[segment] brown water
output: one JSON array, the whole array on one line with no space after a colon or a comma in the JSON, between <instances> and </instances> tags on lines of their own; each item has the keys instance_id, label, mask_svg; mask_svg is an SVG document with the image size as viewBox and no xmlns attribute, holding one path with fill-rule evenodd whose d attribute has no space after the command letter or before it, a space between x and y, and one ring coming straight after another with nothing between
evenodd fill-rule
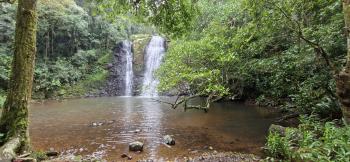
<instances>
[{"instance_id":1,"label":"brown water","mask_svg":"<svg viewBox=\"0 0 350 162\"><path fill-rule=\"evenodd\" d=\"M30 129L31 141L34 149L45 151L53 148L61 152L65 155L73 154L87 156L94 156L110 160L122 160L120 156L123 153L127 153L135 159L152 159L173 160L177 158L192 156L208 150L209 145L218 151L236 151L248 153L259 153L261 148L264 144L268 128L272 121L273 115L265 109L227 102L213 104L209 112L205 114L203 111L193 110L185 112L181 109L172 110L169 106L155 102L148 98L136 97L107 97L105 98L79 99L60 101L47 101L43 103L36 103L31 105L30 112ZM143 153L128 153L128 143L136 140L143 141L145 144ZM162 143L162 137L168 134L173 135L176 141L176 145L170 148ZM105 123L101 126L92 126L94 122L98 124L100 122ZM135 134L135 130L141 131Z\"/></svg>"}]
</instances>

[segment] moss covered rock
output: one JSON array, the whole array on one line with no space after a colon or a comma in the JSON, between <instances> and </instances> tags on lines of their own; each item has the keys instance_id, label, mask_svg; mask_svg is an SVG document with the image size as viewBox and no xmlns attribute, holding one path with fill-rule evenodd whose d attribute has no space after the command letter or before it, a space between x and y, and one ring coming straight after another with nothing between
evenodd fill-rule
<instances>
[{"instance_id":1,"label":"moss covered rock","mask_svg":"<svg viewBox=\"0 0 350 162\"><path fill-rule=\"evenodd\" d=\"M144 70L145 63L144 52L152 36L148 34L140 34L138 35L133 35L131 38L133 45L133 62L134 74L137 75L142 75Z\"/></svg>"}]
</instances>

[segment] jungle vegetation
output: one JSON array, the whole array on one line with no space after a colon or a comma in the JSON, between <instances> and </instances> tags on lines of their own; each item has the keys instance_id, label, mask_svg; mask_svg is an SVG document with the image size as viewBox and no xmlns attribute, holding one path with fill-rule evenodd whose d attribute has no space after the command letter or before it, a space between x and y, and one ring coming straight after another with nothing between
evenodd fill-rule
<instances>
[{"instance_id":1,"label":"jungle vegetation","mask_svg":"<svg viewBox=\"0 0 350 162\"><path fill-rule=\"evenodd\" d=\"M160 81L159 90L166 92L175 89L179 93L188 96L207 96L210 102L219 98L250 101L263 106L276 107L284 112L300 116L300 125L294 128L288 128L284 134L270 133L265 149L270 160L276 158L288 161L316 161L322 159L322 161L347 161L350 157L350 129L348 125L350 118L350 63L348 46L350 17L350 0L206 0L132 1L93 0L85 1L62 0L64 1L41 0L34 6L36 0L25 1L20 0L15 3L0 3L0 106L5 101L3 113L11 113L0 121L0 130L5 133L4 141L9 141L15 135L26 136L27 121L16 120L16 124L8 123L12 117L12 107L23 112L20 115L27 116L26 106L32 93L34 98L54 98L62 96L74 96L93 91L101 85L107 74L103 67L115 42L129 38L132 34L159 32L165 34L170 42L166 57L157 74ZM21 4L37 15L28 15L39 19L27 19L23 20L19 14L28 14L17 10ZM21 32L36 31L27 39L20 39ZM36 54L35 67L30 64L20 64L17 60L32 63ZM23 128L20 132L10 131L18 127ZM33 86L31 86L31 74L34 74ZM23 24L38 29L24 28ZM20 144L25 145L25 139L20 139ZM13 102L20 100L25 102Z\"/></svg>"}]
</instances>

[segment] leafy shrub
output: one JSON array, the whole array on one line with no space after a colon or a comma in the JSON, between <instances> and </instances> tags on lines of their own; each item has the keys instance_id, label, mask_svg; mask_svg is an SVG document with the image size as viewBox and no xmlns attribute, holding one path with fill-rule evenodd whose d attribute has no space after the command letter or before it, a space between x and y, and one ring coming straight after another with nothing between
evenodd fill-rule
<instances>
[{"instance_id":1,"label":"leafy shrub","mask_svg":"<svg viewBox=\"0 0 350 162\"><path fill-rule=\"evenodd\" d=\"M266 148L269 157L281 159L288 161L342 161L347 162L350 158L350 126L340 126L336 124L340 121L336 121L323 123L313 116L309 117L303 116L301 119L301 124L296 128L287 128L284 137L277 133L270 133L267 139Z\"/></svg>"},{"instance_id":2,"label":"leafy shrub","mask_svg":"<svg viewBox=\"0 0 350 162\"><path fill-rule=\"evenodd\" d=\"M32 157L39 161L43 161L48 159L48 157L45 152L41 151L36 151L38 152L33 152L31 153L31 157Z\"/></svg>"},{"instance_id":3,"label":"leafy shrub","mask_svg":"<svg viewBox=\"0 0 350 162\"><path fill-rule=\"evenodd\" d=\"M8 81L9 81L11 66L10 67L12 59L9 54L8 55L1 53L2 52L0 48L0 69L1 69L0 72L0 89L6 89L7 87Z\"/></svg>"},{"instance_id":4,"label":"leafy shrub","mask_svg":"<svg viewBox=\"0 0 350 162\"><path fill-rule=\"evenodd\" d=\"M98 59L97 58L96 50L92 50L84 51L80 50L70 59L60 58L54 62L50 62L46 64L41 62L36 66L35 73L35 82L34 89L40 97L48 98L52 97L55 93L57 91L61 88L65 86L70 86L76 84L82 80L86 79L90 74L94 74L98 71L99 67L96 63Z\"/></svg>"}]
</instances>

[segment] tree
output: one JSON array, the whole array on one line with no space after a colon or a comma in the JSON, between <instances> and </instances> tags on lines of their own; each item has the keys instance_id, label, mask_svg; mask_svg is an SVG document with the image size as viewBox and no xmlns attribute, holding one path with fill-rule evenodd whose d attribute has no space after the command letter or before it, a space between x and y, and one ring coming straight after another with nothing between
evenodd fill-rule
<instances>
[{"instance_id":1,"label":"tree","mask_svg":"<svg viewBox=\"0 0 350 162\"><path fill-rule=\"evenodd\" d=\"M336 81L337 81L337 94L339 98L339 100L341 104L341 108L343 113L343 117L346 123L350 124L350 28L349 30L350 24L350 0L343 0L343 8L345 23L346 34L347 40L347 59L346 64L342 71L338 74Z\"/></svg>"},{"instance_id":2,"label":"tree","mask_svg":"<svg viewBox=\"0 0 350 162\"><path fill-rule=\"evenodd\" d=\"M7 98L5 102L0 121L0 132L4 134L4 143L0 150L0 159L10 159L14 157L17 151L23 151L27 149L29 144L28 131L28 103L31 98L35 57L36 51L36 43L37 21L37 13L36 4L37 0L19 0L18 5L16 21L15 39L14 50L14 57L12 65L12 73L10 79L10 83Z\"/></svg>"},{"instance_id":3,"label":"tree","mask_svg":"<svg viewBox=\"0 0 350 162\"><path fill-rule=\"evenodd\" d=\"M131 1L125 0L89 0L97 3L97 10L99 14L104 15L109 18L113 20L119 15L123 14L124 15L133 14L133 18L142 22L148 22L158 27L161 31L166 33L174 37L179 37L189 32L192 27L192 22L195 18L197 13L196 1L192 0L135 0Z\"/></svg>"}]
</instances>

